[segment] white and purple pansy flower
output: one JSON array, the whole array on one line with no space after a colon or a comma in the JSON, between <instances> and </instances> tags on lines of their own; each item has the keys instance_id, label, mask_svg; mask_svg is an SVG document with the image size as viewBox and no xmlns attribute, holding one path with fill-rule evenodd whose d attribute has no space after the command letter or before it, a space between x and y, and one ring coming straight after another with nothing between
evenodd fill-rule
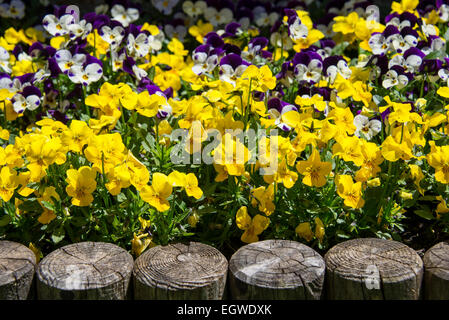
<instances>
[{"instance_id":1,"label":"white and purple pansy flower","mask_svg":"<svg viewBox=\"0 0 449 320\"><path fill-rule=\"evenodd\" d=\"M178 4L179 0L152 0L152 3L155 8L161 12L166 15L168 15L172 14L173 8Z\"/></svg>"},{"instance_id":2,"label":"white and purple pansy flower","mask_svg":"<svg viewBox=\"0 0 449 320\"><path fill-rule=\"evenodd\" d=\"M419 48L427 55L433 52L438 51L445 52L446 48L446 41L443 39L437 36L428 36L426 41L421 41L419 44Z\"/></svg>"},{"instance_id":3,"label":"white and purple pansy flower","mask_svg":"<svg viewBox=\"0 0 449 320\"><path fill-rule=\"evenodd\" d=\"M119 26L116 26L112 28L107 25L103 25L99 31L101 38L109 44L113 50L118 47L121 43L125 35L125 31L123 27Z\"/></svg>"},{"instance_id":4,"label":"white and purple pansy flower","mask_svg":"<svg viewBox=\"0 0 449 320\"><path fill-rule=\"evenodd\" d=\"M120 49L122 50L116 51L111 51L112 69L114 72L117 71L123 67L123 63L126 58L126 52L125 48Z\"/></svg>"},{"instance_id":5,"label":"white and purple pansy flower","mask_svg":"<svg viewBox=\"0 0 449 320\"><path fill-rule=\"evenodd\" d=\"M394 34L391 38L391 45L394 50L398 53L402 54L410 48L418 46L417 45L419 36L416 31L409 27L406 27L402 29L400 34Z\"/></svg>"},{"instance_id":6,"label":"white and purple pansy flower","mask_svg":"<svg viewBox=\"0 0 449 320\"><path fill-rule=\"evenodd\" d=\"M448 70L449 62L449 58L446 58L444 59L446 63L445 66L445 68L440 68L440 71L439 69L438 74L439 78L447 83L447 86L449 86L449 68ZM1 82L1 78L0 80Z\"/></svg>"},{"instance_id":7,"label":"white and purple pansy flower","mask_svg":"<svg viewBox=\"0 0 449 320\"><path fill-rule=\"evenodd\" d=\"M64 50L60 50L55 53L54 57L59 68L63 73L68 74L69 72L72 68L81 67L86 61L86 55L84 54L78 53L74 55L72 55L72 54L69 50L63 49Z\"/></svg>"},{"instance_id":8,"label":"white and purple pansy flower","mask_svg":"<svg viewBox=\"0 0 449 320\"><path fill-rule=\"evenodd\" d=\"M69 71L68 75L72 82L76 83L80 83L86 86L93 82L97 81L102 77L103 73L102 69L100 65L96 63L95 63L85 66L87 67L78 66L74 68L73 68Z\"/></svg>"},{"instance_id":9,"label":"white and purple pansy flower","mask_svg":"<svg viewBox=\"0 0 449 320\"><path fill-rule=\"evenodd\" d=\"M127 57L127 58L123 60L122 69L126 72L133 76L134 76L140 81L146 77L148 75L146 71L141 68L138 67L135 60L131 57Z\"/></svg>"},{"instance_id":10,"label":"white and purple pansy flower","mask_svg":"<svg viewBox=\"0 0 449 320\"><path fill-rule=\"evenodd\" d=\"M103 75L102 65L101 61L94 57L86 54L86 60L83 65L79 66L79 65L71 68L68 73L67 73L71 81L75 83L79 83L86 86L93 82L100 80Z\"/></svg>"},{"instance_id":11,"label":"white and purple pansy flower","mask_svg":"<svg viewBox=\"0 0 449 320\"><path fill-rule=\"evenodd\" d=\"M92 24L83 19L77 23L71 24L70 23L67 27L69 36L71 40L73 40L79 38L83 40L85 39L92 30Z\"/></svg>"},{"instance_id":12,"label":"white and purple pansy flower","mask_svg":"<svg viewBox=\"0 0 449 320\"><path fill-rule=\"evenodd\" d=\"M368 44L371 49L373 54L378 55L382 55L386 53L389 49L389 46L383 33L374 32L371 36L368 42Z\"/></svg>"},{"instance_id":13,"label":"white and purple pansy flower","mask_svg":"<svg viewBox=\"0 0 449 320\"><path fill-rule=\"evenodd\" d=\"M16 93L22 91L25 87L30 86L33 84L34 80L34 73L28 73L21 76L16 77L12 80L9 75L5 73L2 74L0 74L0 89L6 89L10 92Z\"/></svg>"},{"instance_id":14,"label":"white and purple pansy flower","mask_svg":"<svg viewBox=\"0 0 449 320\"><path fill-rule=\"evenodd\" d=\"M290 37L293 41L295 41L307 38L309 31L306 25L301 23L300 17L296 17L296 18L292 24L289 24L289 29L288 29Z\"/></svg>"},{"instance_id":15,"label":"white and purple pansy flower","mask_svg":"<svg viewBox=\"0 0 449 320\"><path fill-rule=\"evenodd\" d=\"M363 136L366 140L370 140L375 136L381 131L382 125L381 121L376 119L370 119L363 115L359 114L354 117L354 118L353 122L356 128L356 130L354 134L359 137Z\"/></svg>"},{"instance_id":16,"label":"white and purple pansy flower","mask_svg":"<svg viewBox=\"0 0 449 320\"><path fill-rule=\"evenodd\" d=\"M27 86L23 88L22 92L15 94L12 99L13 108L16 113L22 113L27 109L32 111L36 109L40 106L41 102L41 96L42 96L41 92L37 87L31 86Z\"/></svg>"},{"instance_id":17,"label":"white and purple pansy flower","mask_svg":"<svg viewBox=\"0 0 449 320\"><path fill-rule=\"evenodd\" d=\"M400 66L396 65L391 68L384 76L384 80L382 82L382 86L386 89L388 89L392 87L396 87L400 89L404 87L408 84L409 80L410 73L405 73L404 68Z\"/></svg>"},{"instance_id":18,"label":"white and purple pansy flower","mask_svg":"<svg viewBox=\"0 0 449 320\"><path fill-rule=\"evenodd\" d=\"M200 75L204 73L211 73L215 68L218 64L218 55L213 52L212 48L208 45L199 45L194 51L192 55L192 59L194 63L192 70L195 74Z\"/></svg>"},{"instance_id":19,"label":"white and purple pansy flower","mask_svg":"<svg viewBox=\"0 0 449 320\"><path fill-rule=\"evenodd\" d=\"M294 78L295 78L293 62L291 61L287 61L283 63L281 67L281 71L276 75L276 79L282 83L284 85L288 87L294 82Z\"/></svg>"},{"instance_id":20,"label":"white and purple pansy flower","mask_svg":"<svg viewBox=\"0 0 449 320\"><path fill-rule=\"evenodd\" d=\"M400 14L396 12L395 12L386 16L385 21L387 26L394 26L401 30L406 27L411 27L413 28L418 21L418 18L412 13L406 11Z\"/></svg>"},{"instance_id":21,"label":"white and purple pansy flower","mask_svg":"<svg viewBox=\"0 0 449 320\"><path fill-rule=\"evenodd\" d=\"M218 10L215 8L210 6L204 9L204 16L206 20L210 22L213 26L224 25L230 23L233 19L233 11L229 8L225 7Z\"/></svg>"},{"instance_id":22,"label":"white and purple pansy flower","mask_svg":"<svg viewBox=\"0 0 449 320\"><path fill-rule=\"evenodd\" d=\"M0 70L2 70L5 72L9 73L11 72L10 55L8 51L4 48L0 46Z\"/></svg>"},{"instance_id":23,"label":"white and purple pansy flower","mask_svg":"<svg viewBox=\"0 0 449 320\"><path fill-rule=\"evenodd\" d=\"M70 29L69 27L70 25L74 25L76 20L74 16L70 14L66 14L62 16L59 18L54 15L50 14L51 15L46 15L43 20L43 26L44 28L50 35L55 36L62 36L70 33Z\"/></svg>"},{"instance_id":24,"label":"white and purple pansy flower","mask_svg":"<svg viewBox=\"0 0 449 320\"><path fill-rule=\"evenodd\" d=\"M236 22L231 22L225 26L224 32L220 35L224 38L229 37L234 37L242 34L241 26L242 25Z\"/></svg>"},{"instance_id":25,"label":"white and purple pansy flower","mask_svg":"<svg viewBox=\"0 0 449 320\"><path fill-rule=\"evenodd\" d=\"M7 3L1 3L0 6L0 15L4 18L23 19L25 16L25 5L22 1L18 0L11 0L9 4Z\"/></svg>"},{"instance_id":26,"label":"white and purple pansy flower","mask_svg":"<svg viewBox=\"0 0 449 320\"><path fill-rule=\"evenodd\" d=\"M268 45L268 39L264 37L256 37L252 39L251 39L249 43L248 44L248 50L242 52L242 58L250 62L253 60L262 53L263 49Z\"/></svg>"},{"instance_id":27,"label":"white and purple pansy flower","mask_svg":"<svg viewBox=\"0 0 449 320\"><path fill-rule=\"evenodd\" d=\"M414 72L412 73L418 72L423 62L424 57L426 56L424 52L423 52L419 49L414 47L409 49L405 52L403 56L405 60L406 68L405 72Z\"/></svg>"},{"instance_id":28,"label":"white and purple pansy flower","mask_svg":"<svg viewBox=\"0 0 449 320\"><path fill-rule=\"evenodd\" d=\"M242 59L241 56L234 53L232 53L223 57L220 61L220 80L230 83L235 86L237 78L239 78L250 64Z\"/></svg>"},{"instance_id":29,"label":"white and purple pansy flower","mask_svg":"<svg viewBox=\"0 0 449 320\"><path fill-rule=\"evenodd\" d=\"M189 1L184 1L182 4L182 8L185 13L190 17L196 18L198 16L204 13L205 9L207 8L207 4L205 1L201 1L201 0L193 2L188 0Z\"/></svg>"},{"instance_id":30,"label":"white and purple pansy flower","mask_svg":"<svg viewBox=\"0 0 449 320\"><path fill-rule=\"evenodd\" d=\"M326 76L329 77L330 82L333 83L335 80L338 74L340 74L343 78L348 79L349 79L352 73L351 69L349 68L347 63L345 59L341 56L332 56L325 58L323 62L323 71Z\"/></svg>"},{"instance_id":31,"label":"white and purple pansy flower","mask_svg":"<svg viewBox=\"0 0 449 320\"><path fill-rule=\"evenodd\" d=\"M150 43L147 34L143 33L139 33L137 36L133 36L135 35L131 33L128 35L127 42L127 50L129 55L135 58L141 58L145 56L149 53L150 49Z\"/></svg>"},{"instance_id":32,"label":"white and purple pansy flower","mask_svg":"<svg viewBox=\"0 0 449 320\"><path fill-rule=\"evenodd\" d=\"M293 59L294 71L297 81L304 81L310 84L318 83L321 78L322 74L323 64L322 57L318 53L311 51L303 51L299 53L296 53Z\"/></svg>"},{"instance_id":33,"label":"white and purple pansy flower","mask_svg":"<svg viewBox=\"0 0 449 320\"><path fill-rule=\"evenodd\" d=\"M119 22L125 27L126 27L131 23L139 19L139 10L136 8L131 7L127 8L120 4L115 4L111 9L112 20L115 20Z\"/></svg>"},{"instance_id":34,"label":"white and purple pansy flower","mask_svg":"<svg viewBox=\"0 0 449 320\"><path fill-rule=\"evenodd\" d=\"M332 52L332 50L335 46L335 42L333 40L329 39L321 39L320 42L320 47L316 52L321 55L322 58L324 59L331 56Z\"/></svg>"},{"instance_id":35,"label":"white and purple pansy flower","mask_svg":"<svg viewBox=\"0 0 449 320\"><path fill-rule=\"evenodd\" d=\"M241 25L241 29L243 30L247 30L249 28L250 24L250 23L253 19L253 13L249 8L245 7L241 7L236 12L235 20Z\"/></svg>"},{"instance_id":36,"label":"white and purple pansy flower","mask_svg":"<svg viewBox=\"0 0 449 320\"><path fill-rule=\"evenodd\" d=\"M449 5L444 3L439 6L438 11L439 19L443 22L448 22L449 20Z\"/></svg>"},{"instance_id":37,"label":"white and purple pansy flower","mask_svg":"<svg viewBox=\"0 0 449 320\"><path fill-rule=\"evenodd\" d=\"M400 66L404 68L404 72L409 73L414 73L418 72L422 64L425 55L422 51L414 47L407 50L404 55L398 54L394 55L390 60L388 64L389 70L394 66Z\"/></svg>"},{"instance_id":38,"label":"white and purple pansy flower","mask_svg":"<svg viewBox=\"0 0 449 320\"><path fill-rule=\"evenodd\" d=\"M184 24L184 20L180 19L175 19L170 22L164 26L164 31L168 38L176 38L182 42L187 34L187 29Z\"/></svg>"}]
</instances>

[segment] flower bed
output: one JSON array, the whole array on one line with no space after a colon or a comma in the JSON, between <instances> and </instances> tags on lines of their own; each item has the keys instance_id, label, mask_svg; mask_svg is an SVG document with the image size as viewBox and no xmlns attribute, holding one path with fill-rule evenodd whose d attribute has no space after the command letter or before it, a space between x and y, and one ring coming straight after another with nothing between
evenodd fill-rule
<instances>
[{"instance_id":1,"label":"flower bed","mask_svg":"<svg viewBox=\"0 0 449 320\"><path fill-rule=\"evenodd\" d=\"M449 64L447 50L449 6L440 2L403 0L392 4L386 16L366 1L329 1L326 5L309 1L272 4L255 1L154 1L150 4L117 1L81 15L77 6L43 6L36 2L27 7L19 0L1 2L0 73L0 139L0 194L3 209L0 215L0 238L27 244L40 258L60 246L82 241L112 242L138 255L151 246L185 240L208 243L232 254L241 245L264 239L288 239L300 241L322 252L339 242L361 236L400 240L420 250L448 238L449 160L448 132Z\"/></svg>"}]
</instances>

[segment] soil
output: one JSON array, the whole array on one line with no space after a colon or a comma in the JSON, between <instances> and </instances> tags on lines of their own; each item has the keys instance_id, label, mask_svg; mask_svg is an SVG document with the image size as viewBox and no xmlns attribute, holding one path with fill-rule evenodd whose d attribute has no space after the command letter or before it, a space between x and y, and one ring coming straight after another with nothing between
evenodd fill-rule
<instances>
[{"instance_id":1,"label":"soil","mask_svg":"<svg viewBox=\"0 0 449 320\"><path fill-rule=\"evenodd\" d=\"M404 221L404 232L400 234L402 240L400 241L406 244L412 248L422 257L427 250L434 245L440 242L449 240L449 235L443 231L442 227L437 225L434 220L427 220L418 216L415 214L411 214L407 216L410 217Z\"/></svg>"}]
</instances>

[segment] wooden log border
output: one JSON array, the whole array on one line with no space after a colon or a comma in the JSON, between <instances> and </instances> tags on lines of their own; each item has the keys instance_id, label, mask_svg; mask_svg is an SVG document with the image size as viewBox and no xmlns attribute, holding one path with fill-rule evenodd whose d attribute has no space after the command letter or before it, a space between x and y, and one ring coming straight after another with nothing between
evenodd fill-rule
<instances>
[{"instance_id":1,"label":"wooden log border","mask_svg":"<svg viewBox=\"0 0 449 320\"><path fill-rule=\"evenodd\" d=\"M23 245L15 242L5 240L0 242L0 300L23 300L34 297L33 290L33 283L36 266L36 258L34 253L30 249Z\"/></svg>"},{"instance_id":2,"label":"wooden log border","mask_svg":"<svg viewBox=\"0 0 449 320\"><path fill-rule=\"evenodd\" d=\"M422 259L411 254L415 251L403 244L399 244L395 241L391 241L395 243L392 247L393 251L398 250L409 257L408 263L411 256L415 261L417 265L421 263L424 267L424 271L421 275L417 270L416 285L417 290L421 287L422 294L417 297L413 295L407 299L414 299L419 298L427 300L449 300L449 242L442 242L435 245L427 251ZM21 250L29 258L23 258L26 266L22 271L26 269L26 279L34 278L34 280L38 279L39 268L34 263L34 259L22 244L9 242L8 247L12 246ZM326 286L322 289L326 293L319 298L324 299L335 299L335 296L330 295L329 292L338 292L339 288L344 290L344 287L332 285L329 281L329 267L332 268L329 264L330 255L337 249L331 248L324 256L326 270L325 281ZM371 238L347 240L335 246L336 248L348 247L357 242L362 243L371 242L371 246L384 242L380 246L381 250L385 250L385 241L390 241ZM5 299L42 299L43 297L33 294L33 290L32 286L26 285L24 291L18 294L0 297L0 300ZM0 279L7 277L10 272L11 267L8 267L5 258L2 262L1 251L0 254ZM80 290L77 294L81 295L77 298L98 299L104 299L109 298L96 295L90 298L90 294L84 293ZM238 300L229 293L229 280L230 276L227 276L228 281L223 298L231 300ZM124 255L128 258L118 260L127 260L131 262L128 270L132 270L136 265L130 256ZM99 248L103 245L99 243L90 243L92 250ZM355 299L364 299L373 298L372 296L362 296L355 297ZM395 299L395 297L381 296L375 296L374 298ZM130 271L131 275L130 285L136 280ZM179 244L174 244L166 247L172 249ZM126 297L127 298L135 298L129 295L131 286ZM55 250L46 257L55 255ZM397 256L397 261L401 262L401 256ZM33 270L33 276L30 277L30 270ZM123 272L123 270L112 270L116 272ZM376 257L374 253L370 258ZM225 258L224 263L229 263ZM298 243L301 247L305 245ZM274 268L271 263L270 268ZM118 299L124 297L114 297ZM7 239L2 241L6 243ZM351 254L357 251L353 250ZM60 296L56 298L65 298ZM69 297L73 299L78 297ZM9 252L11 250L3 250ZM45 260L45 257L41 262Z\"/></svg>"}]
</instances>

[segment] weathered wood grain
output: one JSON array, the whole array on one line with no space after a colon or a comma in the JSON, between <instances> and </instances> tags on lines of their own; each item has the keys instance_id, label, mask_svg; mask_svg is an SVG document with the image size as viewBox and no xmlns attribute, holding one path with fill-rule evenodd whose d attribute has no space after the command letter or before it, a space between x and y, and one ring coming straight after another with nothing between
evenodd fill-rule
<instances>
[{"instance_id":1,"label":"weathered wood grain","mask_svg":"<svg viewBox=\"0 0 449 320\"><path fill-rule=\"evenodd\" d=\"M361 238L343 242L333 247L325 254L326 270L327 295L328 299L347 300L369 300L373 299L386 300L415 300L421 298L421 286L423 275L423 262L417 253L406 245L396 241L373 238Z\"/></svg>"},{"instance_id":2,"label":"weathered wood grain","mask_svg":"<svg viewBox=\"0 0 449 320\"><path fill-rule=\"evenodd\" d=\"M223 298L226 281L228 264L226 258L216 249L208 245L194 242L185 244L181 243L172 244L165 246L157 246L149 249L136 259L133 272L134 278L134 298L140 300L144 299L181 300L187 299L208 300L218 300Z\"/></svg>"},{"instance_id":3,"label":"weathered wood grain","mask_svg":"<svg viewBox=\"0 0 449 320\"><path fill-rule=\"evenodd\" d=\"M128 289L132 272L133 264L133 258L127 251L113 244L100 242L81 242L65 246L52 252L43 259L39 264L37 270L37 291L38 299L61 299L66 300L77 299L100 300L110 300L123 299L127 298Z\"/></svg>"},{"instance_id":4,"label":"weathered wood grain","mask_svg":"<svg viewBox=\"0 0 449 320\"><path fill-rule=\"evenodd\" d=\"M440 242L429 249L425 254L423 259L425 271L424 274L424 298L430 300L449 300L449 242Z\"/></svg>"},{"instance_id":5,"label":"weathered wood grain","mask_svg":"<svg viewBox=\"0 0 449 320\"><path fill-rule=\"evenodd\" d=\"M231 258L229 264L229 274L231 299L240 299L305 300L316 300L321 299L325 273L325 264L323 258L314 250L298 242L285 240L266 240L247 245L239 249Z\"/></svg>"},{"instance_id":6,"label":"weathered wood grain","mask_svg":"<svg viewBox=\"0 0 449 320\"><path fill-rule=\"evenodd\" d=\"M0 241L0 300L24 300L28 298L32 286L36 263L36 258L33 252L25 246L19 243L5 240Z\"/></svg>"}]
</instances>

